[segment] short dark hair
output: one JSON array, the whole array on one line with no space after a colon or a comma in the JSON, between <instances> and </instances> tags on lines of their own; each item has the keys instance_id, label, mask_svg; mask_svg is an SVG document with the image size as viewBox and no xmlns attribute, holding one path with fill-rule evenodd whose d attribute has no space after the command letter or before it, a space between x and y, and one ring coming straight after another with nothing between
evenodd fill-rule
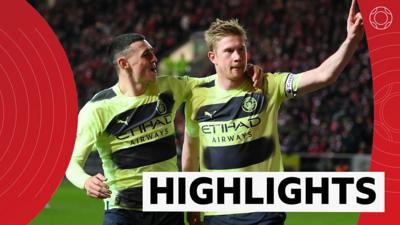
<instances>
[{"instance_id":1,"label":"short dark hair","mask_svg":"<svg viewBox=\"0 0 400 225\"><path fill-rule=\"evenodd\" d=\"M123 34L118 36L114 38L112 42L110 43L108 51L109 54L109 58L112 64L116 67L115 65L115 61L119 54L123 53L123 51L127 50L133 42L146 40L145 39L144 35L136 33L126 33L128 34Z\"/></svg>"}]
</instances>

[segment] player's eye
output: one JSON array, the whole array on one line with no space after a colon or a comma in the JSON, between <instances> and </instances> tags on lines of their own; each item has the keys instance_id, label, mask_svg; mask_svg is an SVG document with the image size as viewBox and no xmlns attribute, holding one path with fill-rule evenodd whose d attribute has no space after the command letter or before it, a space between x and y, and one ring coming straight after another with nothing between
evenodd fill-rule
<instances>
[{"instance_id":1,"label":"player's eye","mask_svg":"<svg viewBox=\"0 0 400 225\"><path fill-rule=\"evenodd\" d=\"M224 52L231 53L235 52L233 51L235 50L231 48L227 48L227 50L226 48Z\"/></svg>"},{"instance_id":2,"label":"player's eye","mask_svg":"<svg viewBox=\"0 0 400 225\"><path fill-rule=\"evenodd\" d=\"M145 51L142 56L145 58L152 58L154 53L152 52L154 51L149 50L147 51Z\"/></svg>"}]
</instances>

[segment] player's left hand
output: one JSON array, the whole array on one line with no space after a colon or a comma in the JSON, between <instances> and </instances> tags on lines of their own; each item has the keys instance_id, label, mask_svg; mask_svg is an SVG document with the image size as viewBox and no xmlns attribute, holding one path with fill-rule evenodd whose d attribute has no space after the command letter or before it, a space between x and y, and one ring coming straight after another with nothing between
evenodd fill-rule
<instances>
[{"instance_id":1,"label":"player's left hand","mask_svg":"<svg viewBox=\"0 0 400 225\"><path fill-rule=\"evenodd\" d=\"M363 19L360 12L357 13L355 12L356 0L352 0L352 2L349 13L347 21L347 39L352 42L353 40L357 43L361 41L363 37L364 33L363 24Z\"/></svg>"},{"instance_id":2,"label":"player's left hand","mask_svg":"<svg viewBox=\"0 0 400 225\"><path fill-rule=\"evenodd\" d=\"M257 89L262 89L263 87L263 82L264 78L263 74L263 70L260 66L251 64L248 64L245 72L247 76L249 76L251 79L253 83L253 87Z\"/></svg>"}]
</instances>

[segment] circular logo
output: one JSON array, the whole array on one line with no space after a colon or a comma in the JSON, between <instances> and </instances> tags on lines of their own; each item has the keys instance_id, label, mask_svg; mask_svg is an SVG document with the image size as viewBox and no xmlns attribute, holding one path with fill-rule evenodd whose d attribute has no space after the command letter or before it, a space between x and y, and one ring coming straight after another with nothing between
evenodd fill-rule
<instances>
[{"instance_id":1,"label":"circular logo","mask_svg":"<svg viewBox=\"0 0 400 225\"><path fill-rule=\"evenodd\" d=\"M160 99L157 103L156 109L159 114L161 114L161 115L166 113L167 112L167 108L165 104L164 104Z\"/></svg>"},{"instance_id":2,"label":"circular logo","mask_svg":"<svg viewBox=\"0 0 400 225\"><path fill-rule=\"evenodd\" d=\"M383 6L378 6L371 11L369 15L369 20L372 26L373 27L378 30L384 30L386 29L392 24L393 20L393 15L391 11L387 8Z\"/></svg>"},{"instance_id":3,"label":"circular logo","mask_svg":"<svg viewBox=\"0 0 400 225\"><path fill-rule=\"evenodd\" d=\"M243 102L242 106L242 110L246 112L252 112L256 109L257 105L257 102L255 98L253 97L246 97Z\"/></svg>"}]
</instances>

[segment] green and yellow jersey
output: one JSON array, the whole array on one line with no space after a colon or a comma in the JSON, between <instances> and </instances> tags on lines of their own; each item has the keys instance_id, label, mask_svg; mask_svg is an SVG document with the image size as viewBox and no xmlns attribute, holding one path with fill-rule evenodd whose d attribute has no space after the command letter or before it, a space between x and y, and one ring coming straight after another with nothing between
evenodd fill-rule
<instances>
[{"instance_id":1,"label":"green and yellow jersey","mask_svg":"<svg viewBox=\"0 0 400 225\"><path fill-rule=\"evenodd\" d=\"M157 78L157 82L148 87L145 93L136 97L128 97L122 94L117 85L98 93L81 109L78 119L78 130L73 154L66 174L69 180L78 187L83 188L85 182L90 176L82 170L90 152L97 149L102 162L105 177L112 193L111 198L105 199L105 209L122 208L141 210L142 206L142 176L143 172L177 171L174 120L177 109L187 97L193 87L203 82L207 82L209 78L200 79L196 78L164 76Z\"/></svg>"},{"instance_id":2,"label":"green and yellow jersey","mask_svg":"<svg viewBox=\"0 0 400 225\"><path fill-rule=\"evenodd\" d=\"M218 77L214 74L211 81L197 86L192 91L192 95L185 108L186 118L185 132L191 137L199 137L200 143L200 171L210 172L214 171L223 172L279 171L283 171L277 124L279 108L284 101L296 95L300 76L289 73L269 73L264 75L264 90L255 90L250 81L245 80L240 87L229 90L223 90L216 85ZM216 213L206 213L206 215L216 215Z\"/></svg>"}]
</instances>

